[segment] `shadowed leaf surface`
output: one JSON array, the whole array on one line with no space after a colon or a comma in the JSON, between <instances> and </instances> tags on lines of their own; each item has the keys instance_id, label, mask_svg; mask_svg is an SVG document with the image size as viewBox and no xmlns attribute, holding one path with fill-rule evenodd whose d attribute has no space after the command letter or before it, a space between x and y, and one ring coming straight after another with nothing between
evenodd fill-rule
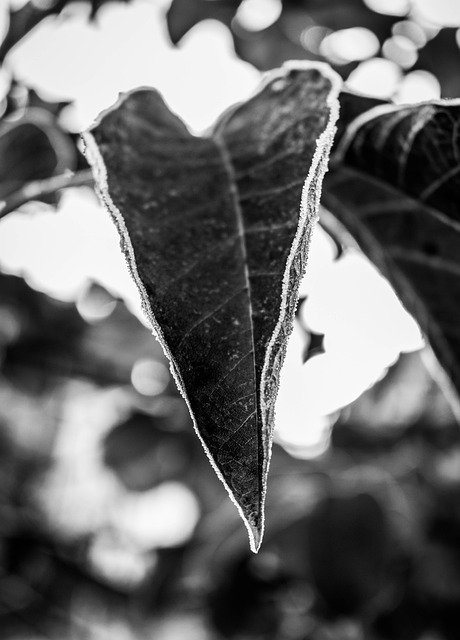
<instances>
[{"instance_id":1,"label":"shadowed leaf surface","mask_svg":"<svg viewBox=\"0 0 460 640\"><path fill-rule=\"evenodd\" d=\"M301 329L305 339L305 344L302 350L301 356L303 365L313 357L325 353L324 340L324 334L316 333L309 328L308 325L301 316L300 311L307 298L306 296L299 299L296 311L296 318L298 325Z\"/></svg>"},{"instance_id":2,"label":"shadowed leaf surface","mask_svg":"<svg viewBox=\"0 0 460 640\"><path fill-rule=\"evenodd\" d=\"M127 95L86 135L89 156L105 202L111 212L122 237L122 246L143 298L146 312L169 357L177 382L187 400L199 435L219 476L239 506L250 533L252 549L258 549L263 528L263 506L273 427L273 413L279 373L294 315L299 281L303 274L312 224L316 217L322 177L325 170L336 115L335 100L338 89L335 75L325 66L299 65L272 72L254 98L224 114L207 138L191 136L183 122L169 110L156 90L143 89Z\"/></svg>"},{"instance_id":3,"label":"shadowed leaf surface","mask_svg":"<svg viewBox=\"0 0 460 640\"><path fill-rule=\"evenodd\" d=\"M366 606L378 593L384 581L384 572L388 558L389 544L388 527L384 511L376 499L370 494L362 493L357 495L347 496L329 496L318 504L311 515L308 530L309 559L313 577L320 593L326 603L341 614L351 614Z\"/></svg>"},{"instance_id":4,"label":"shadowed leaf surface","mask_svg":"<svg viewBox=\"0 0 460 640\"><path fill-rule=\"evenodd\" d=\"M177 44L194 26L203 20L207 20L211 19L218 20L229 27L236 11L242 0L214 0L212 3L207 0L173 0L166 15L167 24L169 35L173 44Z\"/></svg>"},{"instance_id":5,"label":"shadowed leaf surface","mask_svg":"<svg viewBox=\"0 0 460 640\"><path fill-rule=\"evenodd\" d=\"M2 210L1 200L5 200L7 204L9 199L28 182L45 179L64 172L69 169L73 169L76 163L76 152L70 137L59 128L54 118L48 112L41 108L30 108L23 116L18 119L2 122L0 126L0 214Z\"/></svg>"},{"instance_id":6,"label":"shadowed leaf surface","mask_svg":"<svg viewBox=\"0 0 460 640\"><path fill-rule=\"evenodd\" d=\"M416 424L423 425L427 424L434 428L454 424L455 420L449 404L424 363L423 358L424 351L401 353L396 363L389 368L385 376L363 394L344 411L341 419L335 426L336 430L344 427L341 422L375 438L377 434L384 438L394 430L398 434Z\"/></svg>"},{"instance_id":7,"label":"shadowed leaf surface","mask_svg":"<svg viewBox=\"0 0 460 640\"><path fill-rule=\"evenodd\" d=\"M109 314L90 324L84 320L74 304L56 300L33 289L21 278L0 273L0 352L4 378L15 383L19 388L26 388L31 395L44 392L55 386L58 380L73 378L87 379L102 386L130 385L133 366L142 358L160 362L164 357L159 346L152 341L148 330L128 310L123 303L112 298L105 292L114 305ZM118 348L122 342L123 349Z\"/></svg>"},{"instance_id":8,"label":"shadowed leaf surface","mask_svg":"<svg viewBox=\"0 0 460 640\"><path fill-rule=\"evenodd\" d=\"M460 255L458 250L460 238L460 141L458 131L460 120L460 104L456 101L441 103L426 103L414 106L378 106L353 121L340 142L333 159L333 169L324 184L324 204L343 224L354 237L367 255L390 281L404 304L417 320L428 339L437 357L458 393L460 388Z\"/></svg>"},{"instance_id":9,"label":"shadowed leaf surface","mask_svg":"<svg viewBox=\"0 0 460 640\"><path fill-rule=\"evenodd\" d=\"M337 130L334 141L334 148L336 148L340 142L347 129L348 125L361 115L373 108L388 103L382 99L346 90L343 90L340 95L340 117L337 123Z\"/></svg>"}]
</instances>

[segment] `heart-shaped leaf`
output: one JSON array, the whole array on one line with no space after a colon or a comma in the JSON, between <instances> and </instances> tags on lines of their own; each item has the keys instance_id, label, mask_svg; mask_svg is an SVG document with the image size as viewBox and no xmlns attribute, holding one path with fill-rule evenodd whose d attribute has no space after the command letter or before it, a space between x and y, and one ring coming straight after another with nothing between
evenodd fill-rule
<instances>
[{"instance_id":1,"label":"heart-shaped leaf","mask_svg":"<svg viewBox=\"0 0 460 640\"><path fill-rule=\"evenodd\" d=\"M359 116L348 126L333 156L331 171L324 185L324 204L343 224L368 256L391 282L403 303L418 321L447 377L443 376L444 388L450 396L459 416L458 395L460 391L460 222L460 100L404 106L388 105L378 106Z\"/></svg>"},{"instance_id":2,"label":"heart-shaped leaf","mask_svg":"<svg viewBox=\"0 0 460 640\"><path fill-rule=\"evenodd\" d=\"M103 198L117 225L128 264L142 296L145 311L171 362L172 371L189 407L198 434L215 470L238 507L248 529L252 550L258 550L263 530L263 508L273 428L275 397L287 340L291 331L299 281L304 272L310 234L317 215L318 202L337 115L338 77L325 65L295 63L271 73L253 98L225 113L206 138L193 136L153 89L142 89L126 95L85 135L88 156Z\"/></svg>"}]
</instances>

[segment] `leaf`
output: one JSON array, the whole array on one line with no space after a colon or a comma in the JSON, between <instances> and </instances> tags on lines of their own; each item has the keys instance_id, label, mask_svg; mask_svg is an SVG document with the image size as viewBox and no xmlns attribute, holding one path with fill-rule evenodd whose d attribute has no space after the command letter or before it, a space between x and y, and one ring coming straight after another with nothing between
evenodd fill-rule
<instances>
[{"instance_id":1,"label":"leaf","mask_svg":"<svg viewBox=\"0 0 460 640\"><path fill-rule=\"evenodd\" d=\"M46 392L58 382L71 378L83 378L101 386L130 385L133 366L140 358L160 361L163 357L160 348L152 341L148 330L128 310L121 302L113 299L114 307L110 314L91 324L85 322L75 304L56 300L29 287L23 279L15 276L0 274L0 315L2 322L0 326L0 356L2 377L33 394ZM118 348L123 342L123 349Z\"/></svg>"},{"instance_id":2,"label":"leaf","mask_svg":"<svg viewBox=\"0 0 460 640\"><path fill-rule=\"evenodd\" d=\"M389 442L400 441L403 434L416 425L438 432L455 424L455 418L445 397L424 363L425 349L416 352L401 353L397 361L387 371L385 375L344 410L341 417L334 427L339 442L347 440L347 434L339 433L345 429L355 435L355 439L366 440L370 442Z\"/></svg>"},{"instance_id":3,"label":"leaf","mask_svg":"<svg viewBox=\"0 0 460 640\"><path fill-rule=\"evenodd\" d=\"M166 15L167 27L172 44L178 44L181 39L195 26L201 21L211 19L220 21L224 24L229 27L236 11L242 0L214 0L210 3L209 0L172 0Z\"/></svg>"},{"instance_id":4,"label":"leaf","mask_svg":"<svg viewBox=\"0 0 460 640\"><path fill-rule=\"evenodd\" d=\"M374 599L380 595L384 587L391 546L389 527L386 514L379 502L372 494L363 492L353 495L329 495L318 503L309 519L308 535L309 561L315 583L325 603L335 611L343 615L353 615L364 609Z\"/></svg>"},{"instance_id":5,"label":"leaf","mask_svg":"<svg viewBox=\"0 0 460 640\"><path fill-rule=\"evenodd\" d=\"M194 27L202 21L211 19L220 21L229 28L233 39L236 54L242 59L262 70L270 69L290 59L324 60L324 55L319 50L317 38L307 32L313 26L322 28L324 35L331 31L357 27L361 27L371 30L382 43L392 35L391 30L393 24L401 18L395 16L385 15L374 11L361 0L283 0L281 13L277 19L267 27L260 29L256 25L246 26L244 18L240 20L239 8L243 0L172 0L166 16L167 26L172 43L177 44ZM345 79L359 62L353 61L347 64L337 64L337 70ZM331 64L338 62L332 59Z\"/></svg>"},{"instance_id":6,"label":"leaf","mask_svg":"<svg viewBox=\"0 0 460 640\"><path fill-rule=\"evenodd\" d=\"M44 179L63 173L67 170L72 170L76 164L76 151L73 143L69 135L60 129L55 120L48 112L40 108L30 108L19 118L1 122L0 127L0 214L10 208L8 200L14 201L16 192L20 191L27 183Z\"/></svg>"},{"instance_id":7,"label":"leaf","mask_svg":"<svg viewBox=\"0 0 460 640\"><path fill-rule=\"evenodd\" d=\"M323 205L333 213L392 284L404 305L419 323L447 377L443 384L457 409L460 389L460 309L458 302L460 295L460 149L458 129L460 122L460 102L455 100L406 106L386 105L376 107L355 119L348 127L334 154L330 173L324 185Z\"/></svg>"},{"instance_id":8,"label":"leaf","mask_svg":"<svg viewBox=\"0 0 460 640\"><path fill-rule=\"evenodd\" d=\"M34 89L28 86L13 76L11 79L8 90L2 101L3 112L1 116L12 116L16 119L20 113L31 108L43 110L47 112L52 116L57 119L65 108L72 104L71 101L64 100L55 102L47 100L43 97Z\"/></svg>"},{"instance_id":9,"label":"leaf","mask_svg":"<svg viewBox=\"0 0 460 640\"><path fill-rule=\"evenodd\" d=\"M359 116L373 108L384 104L388 104L388 102L379 98L358 93L347 90L343 90L340 95L340 117L337 124L337 131L334 140L334 149L337 147L346 131L349 124Z\"/></svg>"},{"instance_id":10,"label":"leaf","mask_svg":"<svg viewBox=\"0 0 460 640\"><path fill-rule=\"evenodd\" d=\"M295 316L296 316L297 323L300 328L305 339L305 344L302 350L301 357L303 365L316 355L318 355L325 353L324 340L324 334L316 333L310 329L302 316L300 312L303 305L307 299L307 296L303 296L299 298Z\"/></svg>"},{"instance_id":11,"label":"leaf","mask_svg":"<svg viewBox=\"0 0 460 640\"><path fill-rule=\"evenodd\" d=\"M274 403L287 339L291 331L299 281L304 271L309 238L316 217L321 185L337 115L338 77L326 66L295 63L271 73L253 98L223 115L207 137L193 137L154 89L142 89L126 95L85 135L88 156L103 198L121 235L122 247L142 298L146 314L171 363L177 383L187 401L199 437L220 479L237 505L249 532L251 549L258 550L263 532L263 510L274 420Z\"/></svg>"},{"instance_id":12,"label":"leaf","mask_svg":"<svg viewBox=\"0 0 460 640\"><path fill-rule=\"evenodd\" d=\"M195 450L191 441L192 436L190 432L177 429L184 417L179 410L165 415L150 415L135 410L127 419L116 425L103 440L104 462L117 476L130 491L143 491L156 486L163 482L182 479L189 467Z\"/></svg>"}]
</instances>

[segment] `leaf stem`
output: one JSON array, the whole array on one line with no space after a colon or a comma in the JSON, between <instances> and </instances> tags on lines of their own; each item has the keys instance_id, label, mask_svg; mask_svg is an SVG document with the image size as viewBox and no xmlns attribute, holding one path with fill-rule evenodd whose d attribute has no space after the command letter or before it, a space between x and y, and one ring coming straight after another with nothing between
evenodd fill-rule
<instances>
[{"instance_id":1,"label":"leaf stem","mask_svg":"<svg viewBox=\"0 0 460 640\"><path fill-rule=\"evenodd\" d=\"M42 180L30 182L14 193L4 201L0 203L0 220L8 214L16 210L21 206L33 200L37 200L41 197L52 194L59 190L72 187L85 186L94 186L94 181L91 169L87 169L72 174L66 173L55 176Z\"/></svg>"}]
</instances>

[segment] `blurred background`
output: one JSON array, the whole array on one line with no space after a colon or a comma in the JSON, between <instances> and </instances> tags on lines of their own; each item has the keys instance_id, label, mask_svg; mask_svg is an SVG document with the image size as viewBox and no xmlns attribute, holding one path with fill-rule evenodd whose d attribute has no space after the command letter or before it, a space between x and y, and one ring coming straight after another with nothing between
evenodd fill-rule
<instances>
[{"instance_id":1,"label":"blurred background","mask_svg":"<svg viewBox=\"0 0 460 640\"><path fill-rule=\"evenodd\" d=\"M328 61L354 91L402 103L460 96L460 1L454 0L104 0L3 0L0 7L0 508L0 639L212 640L222 638L282 640L458 640L460 624L460 432L446 401L425 367L427 355L420 332L387 283L356 248L345 248L319 225L315 232L296 322L282 376L268 498L266 539L258 556L250 555L245 529L197 441L184 402L176 390L162 351L147 329L136 290L126 269L112 222L96 198L77 134L125 91L141 85L155 86L195 134L205 130L224 108L251 95L264 71L292 58ZM74 186L55 194L55 176L74 175ZM53 190L34 199L33 186L50 180Z\"/></svg>"}]
</instances>

